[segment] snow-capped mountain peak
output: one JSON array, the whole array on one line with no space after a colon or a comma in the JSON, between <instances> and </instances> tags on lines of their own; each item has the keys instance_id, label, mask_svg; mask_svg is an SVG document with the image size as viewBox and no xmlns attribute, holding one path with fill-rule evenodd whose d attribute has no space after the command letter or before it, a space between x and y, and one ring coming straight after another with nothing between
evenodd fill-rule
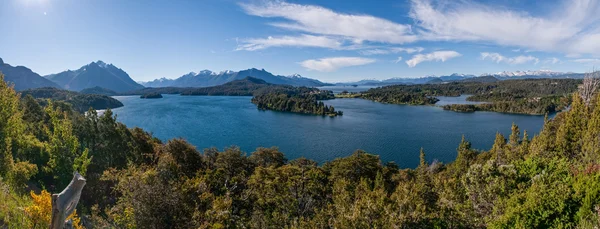
<instances>
[{"instance_id":1,"label":"snow-capped mountain peak","mask_svg":"<svg viewBox=\"0 0 600 229\"><path fill-rule=\"evenodd\" d=\"M296 73L288 76L286 77L290 78L303 78L300 74Z\"/></svg>"},{"instance_id":2,"label":"snow-capped mountain peak","mask_svg":"<svg viewBox=\"0 0 600 229\"><path fill-rule=\"evenodd\" d=\"M213 72L210 70L205 69L205 70L200 71L197 75L213 75Z\"/></svg>"},{"instance_id":3,"label":"snow-capped mountain peak","mask_svg":"<svg viewBox=\"0 0 600 229\"><path fill-rule=\"evenodd\" d=\"M530 76L551 76L562 75L566 73L560 72L556 72L549 70L528 70L526 71L505 71L494 73L487 73L480 75L483 76L494 76L509 77Z\"/></svg>"}]
</instances>

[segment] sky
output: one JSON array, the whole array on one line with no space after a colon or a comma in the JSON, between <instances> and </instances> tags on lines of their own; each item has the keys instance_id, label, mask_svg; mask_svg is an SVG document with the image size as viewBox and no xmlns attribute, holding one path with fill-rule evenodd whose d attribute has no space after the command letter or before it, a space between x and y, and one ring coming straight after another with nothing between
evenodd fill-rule
<instances>
[{"instance_id":1,"label":"sky","mask_svg":"<svg viewBox=\"0 0 600 229\"><path fill-rule=\"evenodd\" d=\"M504 71L545 70L568 72L587 72L600 64L600 0L547 0L543 1L511 0L393 0L362 1L340 0L315 1L229 0L179 0L175 1L139 0L1 0L0 5L0 58L12 65L23 65L42 75L56 73L69 69L77 69L93 61L101 60L123 69L136 81L148 81L159 78L176 78L187 73L207 69L217 72L226 70L263 69L278 75L298 74L328 82L347 82L365 79L379 79L417 77L457 73L477 75Z\"/></svg>"}]
</instances>

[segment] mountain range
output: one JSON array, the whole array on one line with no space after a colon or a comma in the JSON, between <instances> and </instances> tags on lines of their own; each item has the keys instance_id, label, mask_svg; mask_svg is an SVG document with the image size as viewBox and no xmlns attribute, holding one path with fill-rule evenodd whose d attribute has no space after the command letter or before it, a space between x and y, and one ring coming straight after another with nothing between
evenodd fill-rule
<instances>
[{"instance_id":1,"label":"mountain range","mask_svg":"<svg viewBox=\"0 0 600 229\"><path fill-rule=\"evenodd\" d=\"M43 77L26 67L9 65L0 58L0 70L5 76L5 80L13 84L16 90L24 90L32 88L52 87L76 91L90 89L85 93L101 92L105 94L121 93L139 90L145 87L168 87L175 88L208 87L220 85L237 80L244 79L248 76L263 80L271 84L282 84L296 86L305 86L314 87L336 85L351 85L380 86L398 84L407 84L444 83L456 81L482 81L535 78L584 78L584 73L562 72L557 72L545 70L533 71L516 71L512 72L506 71L494 73L486 73L479 76L468 74L454 74L442 76L428 76L417 78L393 78L382 80L369 79L352 82L330 84L296 74L288 76L275 75L263 69L254 68L238 71L227 71L215 72L208 70L204 70L197 73L191 72L176 79L170 79L162 78L147 82L136 82L123 70L113 65L100 61L92 62L76 70L68 70L60 73L48 75ZM466 79L478 78L471 80Z\"/></svg>"},{"instance_id":2,"label":"mountain range","mask_svg":"<svg viewBox=\"0 0 600 229\"><path fill-rule=\"evenodd\" d=\"M59 85L65 89L75 91L80 91L87 88L100 87L118 92L122 92L140 89L144 87L133 80L130 77L126 72L119 68L118 68L111 64L107 64L102 61L96 61L82 67L77 70L69 70L58 73L45 76L48 79Z\"/></svg>"},{"instance_id":3,"label":"mountain range","mask_svg":"<svg viewBox=\"0 0 600 229\"><path fill-rule=\"evenodd\" d=\"M240 80L250 76L259 79L263 80L271 84L283 84L297 86L307 86L311 87L326 86L331 84L324 83L318 80L309 78L303 77L298 74L287 76L275 75L263 69L260 70L255 68L245 70L237 71L226 70L228 71L214 72L209 70L205 70L198 72L191 72L176 79L169 79L163 78L147 82L141 82L141 84L147 87L207 87L221 85L236 80Z\"/></svg>"},{"instance_id":4,"label":"mountain range","mask_svg":"<svg viewBox=\"0 0 600 229\"><path fill-rule=\"evenodd\" d=\"M437 83L444 83L457 81L480 82L478 81L487 82L494 80L493 77L497 80L520 79L545 78L571 78L580 79L584 77L585 73L561 72L557 72L546 70L540 70L538 71L513 71L515 72L506 71L495 73L486 73L479 76L468 74L460 74L456 73L445 76L428 76L417 78L392 78L384 80L377 80L373 79L369 80L363 80L352 82L337 83L334 85L351 85L374 86L381 86L397 84L414 84ZM478 79L469 80L469 79L476 78Z\"/></svg>"},{"instance_id":5,"label":"mountain range","mask_svg":"<svg viewBox=\"0 0 600 229\"><path fill-rule=\"evenodd\" d=\"M0 58L0 70L4 75L4 80L8 82L14 86L15 90L24 90L32 88L49 87L53 87L60 88L60 86L53 82L45 78L34 72L28 68L23 66L12 66L6 63Z\"/></svg>"}]
</instances>

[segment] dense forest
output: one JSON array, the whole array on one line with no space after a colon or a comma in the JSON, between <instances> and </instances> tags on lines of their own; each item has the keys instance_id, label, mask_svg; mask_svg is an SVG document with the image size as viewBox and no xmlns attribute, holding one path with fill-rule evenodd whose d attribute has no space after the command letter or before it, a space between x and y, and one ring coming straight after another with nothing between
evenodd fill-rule
<instances>
[{"instance_id":1,"label":"dense forest","mask_svg":"<svg viewBox=\"0 0 600 229\"><path fill-rule=\"evenodd\" d=\"M93 94L100 95L113 96L118 95L118 93L112 90L96 86L97 87L88 88L81 90L80 93L87 94Z\"/></svg>"},{"instance_id":2,"label":"dense forest","mask_svg":"<svg viewBox=\"0 0 600 229\"><path fill-rule=\"evenodd\" d=\"M472 95L466 99L472 101L490 102L489 103L474 105L457 105L444 107L445 109L459 111L474 111L478 110L510 113L533 114L541 115L561 110L568 106L570 99L569 95L577 90L577 86L583 82L579 79L526 79L522 80L508 80L493 82L455 82L443 84L399 85L388 86L370 89L359 96L362 98L379 102L397 104L428 105L434 104L439 100L434 96L458 96L464 94Z\"/></svg>"},{"instance_id":3,"label":"dense forest","mask_svg":"<svg viewBox=\"0 0 600 229\"><path fill-rule=\"evenodd\" d=\"M99 116L92 108L85 116L49 100L43 107L36 100L23 98L0 79L0 204L0 227L17 228L47 228L50 220L50 193L60 192L67 184L76 170L88 179L76 211L72 216L75 228L388 228L596 228L600 225L600 95L592 93L572 93L572 107L547 121L538 135L531 137L514 124L509 138L497 133L492 149L483 151L472 149L468 139L463 138L456 151L456 160L450 163L442 163L428 157L425 151L413 153L421 158L417 168L400 168L393 162L382 162L378 156L359 150L348 156L319 164L303 157L289 161L277 148L259 148L248 155L235 146L221 150L213 148L198 150L181 138L162 142L144 130L137 128L130 129L117 121L110 110Z\"/></svg>"},{"instance_id":4,"label":"dense forest","mask_svg":"<svg viewBox=\"0 0 600 229\"><path fill-rule=\"evenodd\" d=\"M334 107L325 105L322 101L318 101L318 98L324 96L321 94L314 95L308 94L304 94L269 93L267 94L260 94L253 97L251 101L260 109L265 110L273 110L278 111L299 113L323 115L324 116L335 116L342 115L343 111L336 111ZM333 96L332 95L324 97L327 98Z\"/></svg>"},{"instance_id":5,"label":"dense forest","mask_svg":"<svg viewBox=\"0 0 600 229\"><path fill-rule=\"evenodd\" d=\"M71 91L48 87L43 88L29 89L20 92L22 97L30 96L34 98L39 100L39 102L45 105L48 98L56 102L64 102L70 104L76 111L81 112L85 112L91 107L96 110L122 107L123 105L121 102L111 97L105 95L89 94L80 93Z\"/></svg>"},{"instance_id":6,"label":"dense forest","mask_svg":"<svg viewBox=\"0 0 600 229\"><path fill-rule=\"evenodd\" d=\"M140 98L145 99L154 99L163 98L162 94L158 93L146 93L148 94L144 94L140 96Z\"/></svg>"}]
</instances>

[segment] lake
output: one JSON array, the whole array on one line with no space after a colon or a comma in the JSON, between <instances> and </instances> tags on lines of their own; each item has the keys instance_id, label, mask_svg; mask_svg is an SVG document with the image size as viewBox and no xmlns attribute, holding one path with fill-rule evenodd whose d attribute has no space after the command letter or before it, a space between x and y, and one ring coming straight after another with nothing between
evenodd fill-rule
<instances>
[{"instance_id":1,"label":"lake","mask_svg":"<svg viewBox=\"0 0 600 229\"><path fill-rule=\"evenodd\" d=\"M163 99L141 99L137 96L115 96L126 106L112 110L117 116L117 120L124 123L129 127L141 127L163 140L181 137L192 143L200 150L210 147L222 148L236 145L249 154L256 148L262 146L267 147L278 146L288 159L303 157L322 162L336 158L350 155L358 148L380 156L383 161L394 161L402 167L415 167L418 163L419 148L423 147L429 161L435 159L445 162L451 162L456 157L456 149L463 134L471 142L474 148L487 150L492 146L496 132L500 131L508 138L513 121L532 136L540 130L543 123L543 116L514 115L489 112L459 113L444 110L435 106L417 106L384 104L361 99L338 99L325 101L325 103L343 111L345 115L337 117L327 117L259 110L250 101L252 97L216 96L192 96L164 95Z\"/></svg>"}]
</instances>

